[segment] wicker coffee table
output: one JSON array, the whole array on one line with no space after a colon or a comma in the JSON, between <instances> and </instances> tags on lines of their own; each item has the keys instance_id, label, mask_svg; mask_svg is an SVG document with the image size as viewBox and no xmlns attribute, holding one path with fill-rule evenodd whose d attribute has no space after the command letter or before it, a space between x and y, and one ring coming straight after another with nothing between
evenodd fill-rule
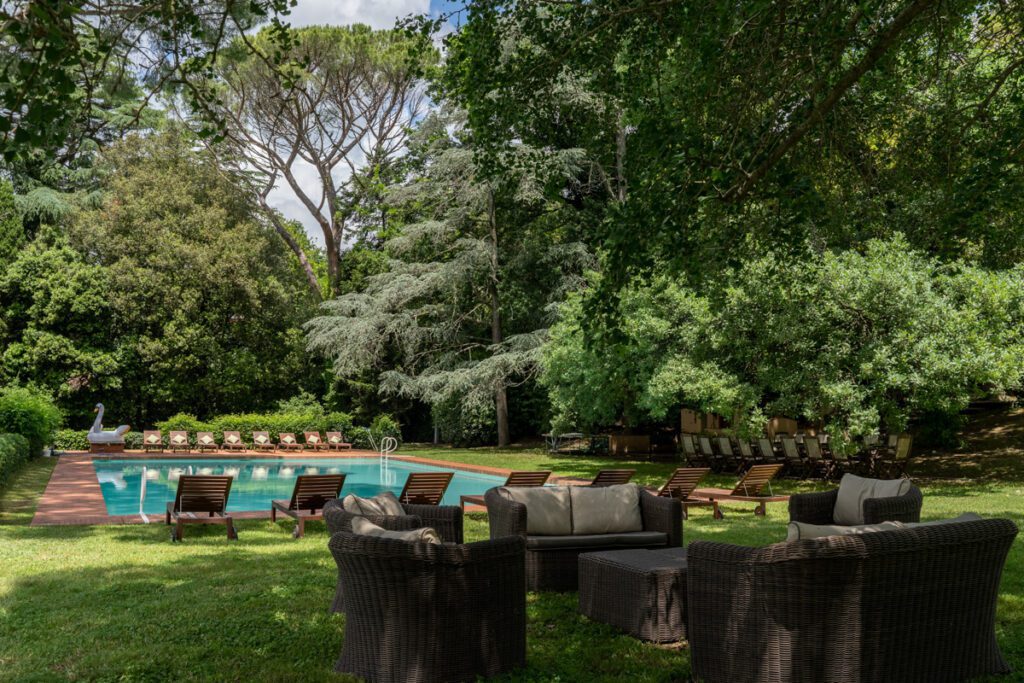
<instances>
[{"instance_id":1,"label":"wicker coffee table","mask_svg":"<svg viewBox=\"0 0 1024 683\"><path fill-rule=\"evenodd\" d=\"M581 613L594 620L613 625L640 639L656 642L672 642L685 639L686 595L686 550L681 547L655 550L633 549L588 553L579 556L579 604Z\"/></svg>"}]
</instances>

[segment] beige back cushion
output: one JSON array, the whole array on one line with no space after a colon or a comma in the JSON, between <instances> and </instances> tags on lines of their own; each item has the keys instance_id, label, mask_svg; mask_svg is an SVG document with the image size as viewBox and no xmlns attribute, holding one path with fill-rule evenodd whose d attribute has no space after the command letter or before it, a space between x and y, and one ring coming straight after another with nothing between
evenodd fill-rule
<instances>
[{"instance_id":1,"label":"beige back cushion","mask_svg":"<svg viewBox=\"0 0 1024 683\"><path fill-rule=\"evenodd\" d=\"M786 541L792 541L825 537L833 536L852 535L894 530L904 528L904 524L900 522L890 521L872 525L853 525L849 526L837 525L816 525L798 522L789 522Z\"/></svg>"},{"instance_id":2,"label":"beige back cushion","mask_svg":"<svg viewBox=\"0 0 1024 683\"><path fill-rule=\"evenodd\" d=\"M344 497L342 504L344 510L353 514L362 515L391 516L398 516L406 514L404 509L393 492L387 491L370 498L363 498L350 494Z\"/></svg>"},{"instance_id":3,"label":"beige back cushion","mask_svg":"<svg viewBox=\"0 0 1024 683\"><path fill-rule=\"evenodd\" d=\"M572 518L569 487L556 486L554 487L499 487L499 491L505 498L527 506L527 535L572 535Z\"/></svg>"},{"instance_id":4,"label":"beige back cushion","mask_svg":"<svg viewBox=\"0 0 1024 683\"><path fill-rule=\"evenodd\" d=\"M579 535L634 532L643 530L639 499L639 487L633 483L603 487L570 486L572 509L573 535Z\"/></svg>"},{"instance_id":5,"label":"beige back cushion","mask_svg":"<svg viewBox=\"0 0 1024 683\"><path fill-rule=\"evenodd\" d=\"M355 517L351 522L353 533L360 535L366 535L412 542L423 542L435 544L441 544L441 540L434 529L427 527L417 529L398 531L387 530L362 517Z\"/></svg>"},{"instance_id":6,"label":"beige back cushion","mask_svg":"<svg viewBox=\"0 0 1024 683\"><path fill-rule=\"evenodd\" d=\"M839 525L857 525L864 524L863 503L866 499L894 497L906 494L910 489L911 483L908 479L883 480L864 478L848 473L841 480L834 509L833 516L835 523Z\"/></svg>"}]
</instances>

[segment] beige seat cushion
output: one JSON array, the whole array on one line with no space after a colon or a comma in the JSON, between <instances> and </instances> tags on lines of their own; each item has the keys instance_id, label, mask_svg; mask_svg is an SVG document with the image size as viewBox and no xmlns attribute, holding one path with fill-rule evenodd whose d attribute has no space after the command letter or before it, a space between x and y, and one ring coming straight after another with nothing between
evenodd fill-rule
<instances>
[{"instance_id":1,"label":"beige seat cushion","mask_svg":"<svg viewBox=\"0 0 1024 683\"><path fill-rule=\"evenodd\" d=\"M572 535L572 520L570 496L568 487L555 486L553 487L499 487L499 493L508 499L525 505L527 509L527 535Z\"/></svg>"},{"instance_id":2,"label":"beige seat cushion","mask_svg":"<svg viewBox=\"0 0 1024 683\"><path fill-rule=\"evenodd\" d=\"M441 544L441 540L434 529L427 527L417 529L398 531L387 530L362 517L354 517L351 523L354 534L380 537L411 542L422 542L436 544Z\"/></svg>"},{"instance_id":3,"label":"beige seat cushion","mask_svg":"<svg viewBox=\"0 0 1024 683\"><path fill-rule=\"evenodd\" d=\"M394 493L387 491L370 498L364 498L350 494L344 497L342 504L344 510L353 514L362 515L391 516L399 516L407 514Z\"/></svg>"},{"instance_id":4,"label":"beige seat cushion","mask_svg":"<svg viewBox=\"0 0 1024 683\"><path fill-rule=\"evenodd\" d=\"M833 514L834 522L839 525L857 525L864 524L863 502L868 499L893 497L906 494L910 489L911 483L908 479L883 480L864 478L848 473L841 479Z\"/></svg>"},{"instance_id":5,"label":"beige seat cushion","mask_svg":"<svg viewBox=\"0 0 1024 683\"><path fill-rule=\"evenodd\" d=\"M789 522L786 541L793 541L834 536L866 534L881 531L889 531L904 528L904 524L900 522L890 521L872 525L816 525L798 522Z\"/></svg>"},{"instance_id":6,"label":"beige seat cushion","mask_svg":"<svg viewBox=\"0 0 1024 683\"><path fill-rule=\"evenodd\" d=\"M954 518L935 520L926 522L912 523L905 524L907 528L934 526L953 523L957 523L982 520L982 517L974 513L965 513Z\"/></svg>"},{"instance_id":7,"label":"beige seat cushion","mask_svg":"<svg viewBox=\"0 0 1024 683\"><path fill-rule=\"evenodd\" d=\"M570 487L572 509L573 535L624 533L642 531L643 527L639 501L639 487L634 484L623 484L606 487L592 487L578 486Z\"/></svg>"}]
</instances>

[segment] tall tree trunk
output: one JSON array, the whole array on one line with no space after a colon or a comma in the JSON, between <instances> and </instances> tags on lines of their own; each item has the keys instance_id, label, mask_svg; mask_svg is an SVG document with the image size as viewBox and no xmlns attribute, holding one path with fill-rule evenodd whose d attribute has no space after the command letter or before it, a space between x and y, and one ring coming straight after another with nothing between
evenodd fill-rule
<instances>
[{"instance_id":1,"label":"tall tree trunk","mask_svg":"<svg viewBox=\"0 0 1024 683\"><path fill-rule=\"evenodd\" d=\"M625 174L626 138L626 128L622 111L620 109L617 119L616 142L616 151L615 160L616 164L617 198L620 203L625 202L627 190Z\"/></svg>"},{"instance_id":2,"label":"tall tree trunk","mask_svg":"<svg viewBox=\"0 0 1024 683\"><path fill-rule=\"evenodd\" d=\"M499 264L498 253L498 239L493 190L488 191L488 207L491 247L489 289L491 312L491 330L492 344L500 344L503 340L499 291L498 287L499 281L498 268ZM510 437L508 413L507 390L503 378L495 391L496 422L499 447L507 446L510 442Z\"/></svg>"},{"instance_id":3,"label":"tall tree trunk","mask_svg":"<svg viewBox=\"0 0 1024 683\"><path fill-rule=\"evenodd\" d=\"M298 259L306 277L307 283L316 301L321 301L323 297L319 281L302 247L282 222L279 214L268 205L262 198L261 203L264 212L269 218L276 231Z\"/></svg>"}]
</instances>

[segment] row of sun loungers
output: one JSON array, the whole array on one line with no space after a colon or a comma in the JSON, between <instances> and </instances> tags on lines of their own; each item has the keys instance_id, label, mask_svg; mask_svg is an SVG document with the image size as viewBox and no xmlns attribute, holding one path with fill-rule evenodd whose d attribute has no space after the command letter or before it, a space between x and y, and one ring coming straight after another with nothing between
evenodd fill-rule
<instances>
[{"instance_id":1,"label":"row of sun loungers","mask_svg":"<svg viewBox=\"0 0 1024 683\"><path fill-rule=\"evenodd\" d=\"M234 529L232 516L226 511L233 477L224 475L181 475L174 501L167 504L166 523L176 525L171 536L173 542L182 540L183 526L187 524L225 524L229 541L238 538ZM327 474L323 475L301 475L297 477L290 500L272 500L271 520L276 521L278 513L297 520L293 536L303 537L306 521L322 519L322 510L326 502L339 497L346 479L346 474ZM454 472L411 472L398 498L404 504L439 505L453 477Z\"/></svg>"},{"instance_id":2,"label":"row of sun loungers","mask_svg":"<svg viewBox=\"0 0 1024 683\"><path fill-rule=\"evenodd\" d=\"M858 453L848 454L839 449L830 450L824 437L808 435L780 435L774 441L765 437L754 440L738 439L722 436L683 434L681 440L684 459L690 465L709 467L716 471L739 472L754 464L781 464L785 475L803 478L819 477L828 479L837 478L848 472L867 475L903 476L911 453L912 437L908 434L891 435L885 444L874 442L866 443Z\"/></svg>"},{"instance_id":3,"label":"row of sun loungers","mask_svg":"<svg viewBox=\"0 0 1024 683\"><path fill-rule=\"evenodd\" d=\"M147 452L190 452L194 449L199 452L210 451L242 451L251 450L258 451L347 450L352 448L352 444L346 442L341 432L326 432L326 438L316 431L307 431L303 433L304 443L299 442L294 433L281 432L275 444L268 431L253 431L251 443L245 443L239 431L224 431L221 443L217 442L212 432L197 432L194 447L186 431L170 431L166 445L160 430L148 430L143 433L143 450Z\"/></svg>"},{"instance_id":4,"label":"row of sun loungers","mask_svg":"<svg viewBox=\"0 0 1024 683\"><path fill-rule=\"evenodd\" d=\"M166 523L175 525L171 540L180 541L185 524L222 524L226 526L229 540L237 538L231 515L226 512L233 477L224 475L183 475L179 478L175 499L167 505ZM326 502L339 497L345 481L345 474L298 475L290 500L272 500L271 519L276 522L278 513L296 519L295 537L302 537L306 521L322 519L321 511ZM402 503L439 506L453 477L454 472L411 472L398 498ZM510 473L505 486L543 486L551 475L551 471L519 471ZM628 483L636 471L631 469L611 469L600 471L588 485L598 487ZM483 505L483 496L462 496L460 503L463 507L467 504ZM671 478L666 487L674 485Z\"/></svg>"}]
</instances>

